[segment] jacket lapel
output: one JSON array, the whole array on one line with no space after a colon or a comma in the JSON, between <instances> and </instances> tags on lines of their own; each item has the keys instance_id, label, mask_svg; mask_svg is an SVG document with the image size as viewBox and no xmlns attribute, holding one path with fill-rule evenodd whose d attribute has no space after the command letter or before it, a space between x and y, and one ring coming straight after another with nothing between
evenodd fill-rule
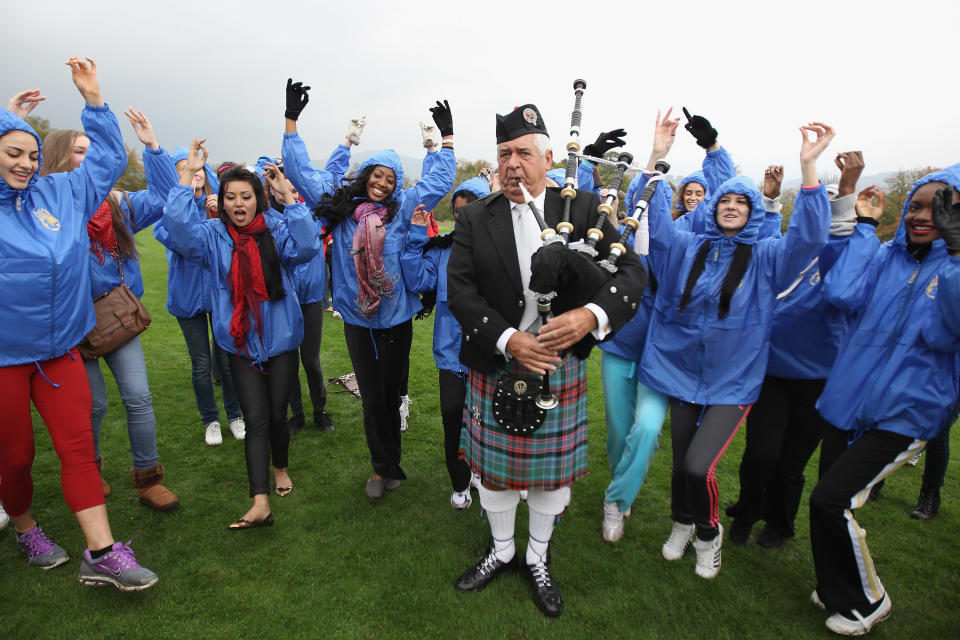
<instances>
[{"instance_id":1,"label":"jacket lapel","mask_svg":"<svg viewBox=\"0 0 960 640\"><path fill-rule=\"evenodd\" d=\"M488 205L487 209L490 216L488 227L490 235L490 244L496 251L506 271L518 292L523 291L512 219L509 202L505 197L501 195Z\"/></svg>"}]
</instances>

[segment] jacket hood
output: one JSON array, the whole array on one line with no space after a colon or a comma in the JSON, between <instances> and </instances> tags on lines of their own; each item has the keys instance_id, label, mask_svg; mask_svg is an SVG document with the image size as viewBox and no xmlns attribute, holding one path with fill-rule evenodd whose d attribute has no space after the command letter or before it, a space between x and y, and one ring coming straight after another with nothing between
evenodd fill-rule
<instances>
[{"instance_id":1,"label":"jacket hood","mask_svg":"<svg viewBox=\"0 0 960 640\"><path fill-rule=\"evenodd\" d=\"M453 193L463 190L471 192L479 198L482 198L490 194L490 190L489 185L485 179L481 177L475 177L465 181L453 189Z\"/></svg>"},{"instance_id":2,"label":"jacket hood","mask_svg":"<svg viewBox=\"0 0 960 640\"><path fill-rule=\"evenodd\" d=\"M358 176L361 172L369 166L383 166L394 171L396 178L396 183L392 197L398 199L403 189L404 179L402 164L398 155L393 149L386 149L377 152L372 155L360 165L357 171Z\"/></svg>"},{"instance_id":3,"label":"jacket hood","mask_svg":"<svg viewBox=\"0 0 960 640\"><path fill-rule=\"evenodd\" d=\"M703 171L697 171L688 175L681 180L677 187L678 196L681 194L685 186L690 183L697 183L703 187L705 194L705 199L709 199L713 195L709 193L708 182ZM677 198L676 210L686 213L686 211L679 197Z\"/></svg>"},{"instance_id":4,"label":"jacket hood","mask_svg":"<svg viewBox=\"0 0 960 640\"><path fill-rule=\"evenodd\" d=\"M920 187L931 182L942 182L951 185L960 192L960 163L958 163L926 175L917 180L912 186L906 199L905 199L894 241L897 244L906 245L906 231L904 221L905 216L908 210L914 194ZM933 242L935 247L938 243L945 244L941 238Z\"/></svg>"},{"instance_id":5,"label":"jacket hood","mask_svg":"<svg viewBox=\"0 0 960 640\"><path fill-rule=\"evenodd\" d=\"M32 135L37 141L39 153L38 162L38 167L42 166L42 142L39 136L36 132L27 122L6 109L0 109L0 137L11 131L16 130L24 131ZM5 181L0 180L0 194L16 192ZM27 187L28 189L34 185L39 175L39 168L31 177Z\"/></svg>"},{"instance_id":6,"label":"jacket hood","mask_svg":"<svg viewBox=\"0 0 960 640\"><path fill-rule=\"evenodd\" d=\"M555 182L557 186L562 187L564 186L566 173L565 169L558 168L556 169L552 169L547 172L547 177Z\"/></svg>"},{"instance_id":7,"label":"jacket hood","mask_svg":"<svg viewBox=\"0 0 960 640\"><path fill-rule=\"evenodd\" d=\"M699 207L706 207L705 226L705 235L712 239L718 239L726 237L718 228L715 215L718 201L724 195L730 193L745 195L750 199L752 206L747 223L731 240L743 244L755 244L758 239L759 231L766 217L766 213L761 194L756 184L752 179L742 176L737 176L724 182L709 199L700 203Z\"/></svg>"}]
</instances>

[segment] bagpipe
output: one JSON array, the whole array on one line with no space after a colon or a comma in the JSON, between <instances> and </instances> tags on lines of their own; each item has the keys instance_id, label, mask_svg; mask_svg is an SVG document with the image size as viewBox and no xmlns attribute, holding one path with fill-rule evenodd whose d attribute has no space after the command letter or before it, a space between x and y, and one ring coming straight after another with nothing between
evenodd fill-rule
<instances>
[{"instance_id":1,"label":"bagpipe","mask_svg":"<svg viewBox=\"0 0 960 640\"><path fill-rule=\"evenodd\" d=\"M599 260L597 245L603 238L603 222L613 211L613 203L627 171L638 168L632 166L633 156L625 152L620 154L616 163L602 162L616 165L617 173L609 185L610 191L597 208L596 222L588 230L582 242L570 244L570 236L574 229L570 221L572 203L577 196L579 160L584 157L580 152L580 127L582 116L581 101L587 82L578 79L574 82L575 102L571 118L570 139L566 146L567 154L564 183L561 191L562 207L560 219L554 230L548 226L541 212L537 210L533 198L521 181L520 186L526 203L532 211L541 230L542 245L532 257L529 288L537 297L537 309L542 323L546 323L550 314L557 315L588 304L616 273L618 259L625 253L632 227L628 225L618 243L613 243L608 255ZM546 410L556 407L558 403L550 389L549 374L544 374L536 404L541 409ZM585 359L597 340L589 334L569 349L577 358ZM645 202L649 202L653 192L644 190Z\"/></svg>"}]
</instances>

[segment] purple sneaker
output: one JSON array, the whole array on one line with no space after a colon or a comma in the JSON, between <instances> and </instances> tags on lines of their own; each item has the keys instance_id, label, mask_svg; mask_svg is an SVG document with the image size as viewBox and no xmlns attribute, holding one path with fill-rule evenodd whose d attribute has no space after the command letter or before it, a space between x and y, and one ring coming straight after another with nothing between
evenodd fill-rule
<instances>
[{"instance_id":1,"label":"purple sneaker","mask_svg":"<svg viewBox=\"0 0 960 640\"><path fill-rule=\"evenodd\" d=\"M70 558L64 549L51 541L38 524L32 529L22 534L17 533L16 537L21 551L28 557L28 564L47 570L51 569L67 562Z\"/></svg>"},{"instance_id":2,"label":"purple sneaker","mask_svg":"<svg viewBox=\"0 0 960 640\"><path fill-rule=\"evenodd\" d=\"M83 556L78 577L80 584L91 586L102 586L111 585L122 591L135 591L144 590L154 585L158 580L158 576L150 570L140 566L136 561L134 553L130 546L130 540L126 544L118 542L113 544L111 550L95 561L91 556L89 550L85 550Z\"/></svg>"}]
</instances>

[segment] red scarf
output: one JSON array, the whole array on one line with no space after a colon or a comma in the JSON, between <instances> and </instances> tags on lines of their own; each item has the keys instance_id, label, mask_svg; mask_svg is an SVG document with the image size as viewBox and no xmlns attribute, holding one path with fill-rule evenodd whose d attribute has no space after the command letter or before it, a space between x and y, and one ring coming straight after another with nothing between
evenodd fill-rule
<instances>
[{"instance_id":1,"label":"red scarf","mask_svg":"<svg viewBox=\"0 0 960 640\"><path fill-rule=\"evenodd\" d=\"M234 306L229 329L233 342L239 353L248 353L246 348L247 334L250 329L250 315L253 315L255 329L263 341L263 329L259 303L269 299L260 256L255 236L269 230L262 214L258 213L249 225L239 228L229 223L225 225L234 243L230 274L231 299Z\"/></svg>"},{"instance_id":2,"label":"red scarf","mask_svg":"<svg viewBox=\"0 0 960 640\"><path fill-rule=\"evenodd\" d=\"M105 200L99 207L87 224L88 235L90 240L90 249L96 256L100 264L104 264L105 254L117 255L118 245L114 231L112 212L109 202Z\"/></svg>"}]
</instances>

